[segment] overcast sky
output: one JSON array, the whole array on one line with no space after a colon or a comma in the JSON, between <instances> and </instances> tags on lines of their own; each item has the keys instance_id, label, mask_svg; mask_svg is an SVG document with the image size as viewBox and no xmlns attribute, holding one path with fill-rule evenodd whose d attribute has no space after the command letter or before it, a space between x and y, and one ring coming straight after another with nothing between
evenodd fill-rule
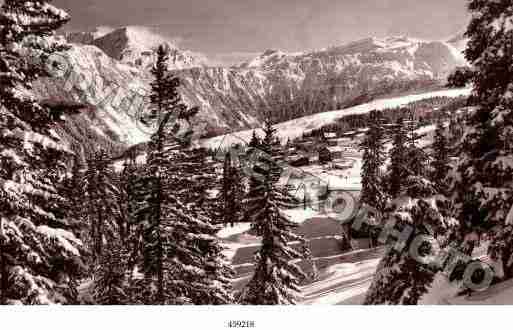
<instances>
[{"instance_id":1,"label":"overcast sky","mask_svg":"<svg viewBox=\"0 0 513 330\"><path fill-rule=\"evenodd\" d=\"M72 20L66 29L74 30L92 30L96 26L112 26L139 25L153 27L160 33L169 37L181 39L183 47L204 53L211 57L228 59L249 56L269 48L290 51L311 50L344 43L366 37L403 34L410 36L431 39L443 39L463 29L468 21L468 15L466 11L466 0L77 0L54 0L53 4L65 9L71 14Z\"/></svg>"}]
</instances>

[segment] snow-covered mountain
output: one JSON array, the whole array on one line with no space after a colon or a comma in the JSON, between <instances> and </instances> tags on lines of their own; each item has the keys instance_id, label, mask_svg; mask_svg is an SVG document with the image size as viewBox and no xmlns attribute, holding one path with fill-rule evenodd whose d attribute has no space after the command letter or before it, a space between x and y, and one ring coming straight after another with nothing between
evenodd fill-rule
<instances>
[{"instance_id":1,"label":"snow-covered mountain","mask_svg":"<svg viewBox=\"0 0 513 330\"><path fill-rule=\"evenodd\" d=\"M269 50L252 60L231 68L216 68L183 70L178 73L184 78L186 94L192 103L200 105L205 112L209 114L218 127L236 130L253 126L261 120L263 111L269 106L275 110L285 112L280 114L280 121L294 118L309 114L343 108L370 101L376 98L402 93L418 92L445 83L445 78L455 67L466 64L457 49L449 43L436 41L432 42L400 37L382 39L370 38L338 47L313 52L289 54L278 50ZM284 109L279 108L285 104Z\"/></svg>"},{"instance_id":2,"label":"snow-covered mountain","mask_svg":"<svg viewBox=\"0 0 513 330\"><path fill-rule=\"evenodd\" d=\"M340 46L307 53L288 54L277 50L269 50L253 60L242 64L240 68L250 68L268 71L276 71L281 74L299 77L313 73L319 75L342 75L352 70L352 79L364 78L370 80L424 78L443 79L452 71L455 66L466 64L460 54L463 40L453 39L447 42L437 41L427 41L404 37L389 37L385 38L368 38ZM359 70L359 75L355 72L355 68Z\"/></svg>"},{"instance_id":3,"label":"snow-covered mountain","mask_svg":"<svg viewBox=\"0 0 513 330\"><path fill-rule=\"evenodd\" d=\"M464 51L466 47L468 42L468 38L464 36L464 32L460 32L448 40L447 43L448 44L456 57L459 57L460 61L464 62L466 64L468 63L464 57Z\"/></svg>"},{"instance_id":4,"label":"snow-covered mountain","mask_svg":"<svg viewBox=\"0 0 513 330\"><path fill-rule=\"evenodd\" d=\"M158 46L165 43L169 48L170 52L170 61L169 59L170 70L207 66L208 61L204 55L187 50L183 50L178 47L174 41L159 34L146 27L136 26L128 26L109 31L104 28L98 28L93 32L87 32L71 33L66 35L69 42L83 44L94 45L104 51L108 56L121 62L146 69L155 61L155 51Z\"/></svg>"},{"instance_id":5,"label":"snow-covered mountain","mask_svg":"<svg viewBox=\"0 0 513 330\"><path fill-rule=\"evenodd\" d=\"M310 52L292 54L274 50L267 51L253 60L233 67L209 67L205 58L188 51L180 49L169 40L145 28L128 27L109 31L94 31L89 33L68 35L68 40L74 43L71 50L61 55L66 67L55 78L43 80L35 87L41 97L66 102L83 102L90 110L83 125L90 121L89 134L101 135L115 143L132 144L145 141L151 131L138 122L138 118L143 111L150 80L149 67L152 62L155 46L165 41L171 49L171 67L182 80L182 94L187 103L200 106L201 110L197 120L204 124L204 134L212 136L259 126L264 114L272 108L279 120L284 121L316 113L345 108L384 97L433 90L445 83L445 77L457 66L466 64L459 53L457 42L425 41L403 37L369 38L337 47Z\"/></svg>"}]
</instances>

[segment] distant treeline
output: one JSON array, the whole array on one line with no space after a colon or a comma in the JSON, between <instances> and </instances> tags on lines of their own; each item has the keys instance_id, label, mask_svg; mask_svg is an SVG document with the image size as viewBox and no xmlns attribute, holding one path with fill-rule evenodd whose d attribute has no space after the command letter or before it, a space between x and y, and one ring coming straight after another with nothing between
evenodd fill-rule
<instances>
[{"instance_id":1,"label":"distant treeline","mask_svg":"<svg viewBox=\"0 0 513 330\"><path fill-rule=\"evenodd\" d=\"M404 106L386 109L381 111L383 123L388 124L394 123L400 118L407 120L412 120L417 121L420 127L436 123L439 118L445 120L450 119L455 111L467 105L467 97L460 97L454 98L442 96L444 97L434 97L410 103ZM345 116L333 124L326 125L319 129L313 131L309 134L304 134L310 136L317 136L325 132L335 132L340 134L359 129L368 127L370 119L370 113Z\"/></svg>"}]
</instances>

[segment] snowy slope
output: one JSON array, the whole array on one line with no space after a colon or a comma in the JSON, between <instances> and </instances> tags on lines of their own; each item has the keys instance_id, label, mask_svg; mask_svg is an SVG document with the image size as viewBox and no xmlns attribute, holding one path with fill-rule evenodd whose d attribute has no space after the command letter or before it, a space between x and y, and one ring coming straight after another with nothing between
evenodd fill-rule
<instances>
[{"instance_id":1,"label":"snowy slope","mask_svg":"<svg viewBox=\"0 0 513 330\"><path fill-rule=\"evenodd\" d=\"M513 280L509 280L492 286L486 290L479 292L475 292L468 296L460 296L448 299L445 303L455 305L513 305Z\"/></svg>"},{"instance_id":2,"label":"snowy slope","mask_svg":"<svg viewBox=\"0 0 513 330\"><path fill-rule=\"evenodd\" d=\"M364 299L365 294L369 287L383 252L380 249L376 250L369 250L364 253L358 254L358 251L352 251L344 256L358 255L349 262L345 262L333 265L322 271L320 277L320 281L315 282L302 288L302 292L303 300L299 303L311 305L330 305L349 304L353 305L362 304Z\"/></svg>"},{"instance_id":3,"label":"snowy slope","mask_svg":"<svg viewBox=\"0 0 513 330\"><path fill-rule=\"evenodd\" d=\"M335 122L342 117L350 115L367 113L373 110L381 110L398 107L412 102L439 96L455 97L469 95L471 90L469 89L454 89L404 96L378 100L345 109L321 113L281 123L275 125L278 134L282 140L298 138L303 134ZM203 140L202 143L205 147L215 149L220 147L225 148L231 145L239 143L246 143L250 140L253 130L243 130L245 131L235 132L231 134L227 134L208 139ZM260 136L264 133L259 129L255 131Z\"/></svg>"},{"instance_id":4,"label":"snowy slope","mask_svg":"<svg viewBox=\"0 0 513 330\"><path fill-rule=\"evenodd\" d=\"M125 144L134 144L146 141L149 137L148 132L137 120L144 108L143 97L148 89L149 77L138 70L112 59L96 47L88 45L76 45L66 52L55 57L61 64L61 69L54 72L54 77L41 79L34 84L34 92L41 98L64 102L74 102L83 104L88 110L84 112L85 119L89 126L100 134L110 138L114 142L119 142Z\"/></svg>"},{"instance_id":5,"label":"snowy slope","mask_svg":"<svg viewBox=\"0 0 513 330\"><path fill-rule=\"evenodd\" d=\"M207 61L200 55L178 48L172 41L145 27L125 27L113 30L104 28L91 32L69 34L67 39L75 43L72 49L64 54L66 76L41 81L36 91L44 98L68 102L82 102L96 114L83 119L82 123L91 122L89 132L76 140L85 141L91 132L117 143L130 145L146 141L152 132L138 122L138 118L145 109L143 96L147 93L151 77L148 69L154 58L154 50L157 43L166 42L171 50L170 66L182 80L181 90L185 103L200 106L200 113L196 120L204 135L213 136L260 126L264 112L271 108L281 113L281 120L298 117L303 113L326 113L291 121L280 126L287 136L295 136L341 117L342 113L365 111L366 106L381 108L390 106L379 101L371 102L361 108L355 107L338 112L325 112L334 109L339 109L395 94L414 93L444 83L445 74L461 62L455 56L453 43L431 42L401 37L393 37L380 39L370 38L320 51L291 54L273 50L267 51L252 61L231 68L206 66ZM418 96L407 99L395 98L390 100L390 105L427 97ZM275 103L277 97L283 101L284 107Z\"/></svg>"},{"instance_id":6,"label":"snowy slope","mask_svg":"<svg viewBox=\"0 0 513 330\"><path fill-rule=\"evenodd\" d=\"M263 111L270 109L285 111L283 121L296 115L274 103L278 97L286 107L303 108L306 113L322 112L349 106L396 93L413 92L420 89L433 88L433 84L443 84L446 74L462 63L453 43L426 41L404 37L370 38L319 51L299 53L287 53L275 50L268 50L253 60L233 68L207 67L208 61L202 56L186 50L179 49L172 41L145 27L125 27L110 31L92 32L83 36L68 39L72 41L95 38L92 42L112 58L131 65L141 71L147 71L154 58L153 49L161 42L167 43L171 49L170 66L182 79L184 96L187 102L201 107L201 115L206 125L205 129L209 135L216 135L228 131L245 129L258 126L261 122Z\"/></svg>"},{"instance_id":7,"label":"snowy slope","mask_svg":"<svg viewBox=\"0 0 513 330\"><path fill-rule=\"evenodd\" d=\"M456 48L462 45L455 41L451 42L422 40L403 36L392 36L383 38L367 38L344 45L307 53L286 53L279 50L268 50L254 59L240 65L241 68L258 68L267 71L282 71L283 75L297 76L308 75L308 71L314 70L318 73L325 74L334 73L339 74L352 67L357 66L361 67L360 77L366 77L369 81L382 79L386 76L393 79L399 79L419 77L438 79L446 76L456 66L465 64ZM337 81L338 85L345 82Z\"/></svg>"}]
</instances>

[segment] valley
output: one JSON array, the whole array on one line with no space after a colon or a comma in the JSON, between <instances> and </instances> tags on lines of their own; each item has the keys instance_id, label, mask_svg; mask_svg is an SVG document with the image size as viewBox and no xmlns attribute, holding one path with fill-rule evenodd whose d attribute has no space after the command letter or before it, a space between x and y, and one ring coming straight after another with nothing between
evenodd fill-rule
<instances>
[{"instance_id":1,"label":"valley","mask_svg":"<svg viewBox=\"0 0 513 330\"><path fill-rule=\"evenodd\" d=\"M73 15L44 0L0 0L0 249L0 305L208 306L329 305L472 305L513 304L513 6L511 1L468 0L466 18L446 3L443 10L429 2L397 6L399 0L369 8L364 3L302 3L210 1L204 3L134 2L64 2ZM225 328L255 327L255 322L236 313L222 323Z\"/></svg>"},{"instance_id":2,"label":"valley","mask_svg":"<svg viewBox=\"0 0 513 330\"><path fill-rule=\"evenodd\" d=\"M40 98L63 104L72 103L84 104L80 114L70 119L81 127L71 135L67 126L60 133L77 149L82 139L93 138L109 149L117 149L147 141L153 130L140 122L147 110L146 102L150 78L149 71L155 56L155 47L163 41L173 53L169 69L181 79L181 94L187 104L200 107L200 112L194 122L203 129L200 133L204 138L260 126L265 114L271 110L275 121L281 122L314 114L341 109L396 95L410 95L423 90L434 91L441 89L448 74L458 66L465 65L458 53L462 44L455 42L434 42L404 37L370 38L344 45L316 51L290 54L274 50L266 51L252 61L229 67L211 66L203 56L177 47L173 42L144 27L128 26L106 33L73 33L65 36L71 43L71 49L52 58L62 65L53 77L36 82L34 92Z\"/></svg>"}]
</instances>

